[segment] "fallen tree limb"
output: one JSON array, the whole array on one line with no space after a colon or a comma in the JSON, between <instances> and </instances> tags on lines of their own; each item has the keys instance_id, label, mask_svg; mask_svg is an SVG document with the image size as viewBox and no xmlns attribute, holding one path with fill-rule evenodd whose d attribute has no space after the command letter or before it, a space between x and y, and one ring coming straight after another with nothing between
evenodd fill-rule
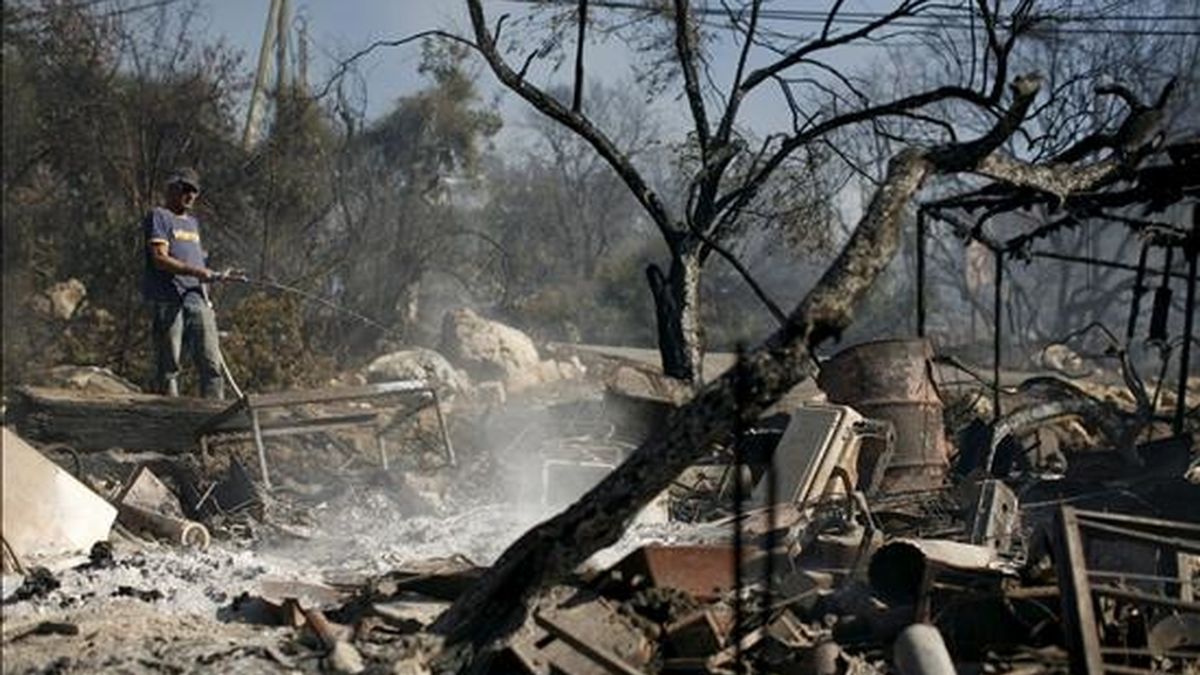
<instances>
[{"instance_id":1,"label":"fallen tree limb","mask_svg":"<svg viewBox=\"0 0 1200 675\"><path fill-rule=\"evenodd\" d=\"M672 413L657 434L642 444L624 463L567 510L529 530L508 549L471 590L464 594L431 628L446 639L442 667L458 671L480 665L483 656L524 621L538 590L568 575L595 551L615 543L635 514L703 453L733 433L739 424L751 421L810 374L811 349L826 338L837 336L850 324L853 309L898 250L902 215L929 175L974 169L1021 124L1038 90L1036 78L1020 78L1014 88L1014 104L991 132L976 141L927 149L908 149L895 156L851 238L822 278L790 315L784 325L725 374L703 387L689 403Z\"/></svg>"},{"instance_id":2,"label":"fallen tree limb","mask_svg":"<svg viewBox=\"0 0 1200 675\"><path fill-rule=\"evenodd\" d=\"M196 432L204 422L227 407L231 402L183 397L167 397L148 394L128 394L96 393L37 387L24 387L17 390L8 420L28 439L41 443L63 443L79 451L100 451L115 447L130 450L149 450L172 453L190 452L196 447Z\"/></svg>"}]
</instances>

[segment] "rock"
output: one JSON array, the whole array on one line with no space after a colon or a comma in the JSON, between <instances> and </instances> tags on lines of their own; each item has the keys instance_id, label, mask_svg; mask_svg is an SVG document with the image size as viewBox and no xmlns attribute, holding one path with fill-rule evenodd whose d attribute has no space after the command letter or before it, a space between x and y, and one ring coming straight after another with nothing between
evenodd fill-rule
<instances>
[{"instance_id":1,"label":"rock","mask_svg":"<svg viewBox=\"0 0 1200 675\"><path fill-rule=\"evenodd\" d=\"M55 318L66 320L72 317L87 295L87 290L83 283L76 279L72 278L65 281L54 284L44 291L44 295L49 301L49 314Z\"/></svg>"},{"instance_id":2,"label":"rock","mask_svg":"<svg viewBox=\"0 0 1200 675\"><path fill-rule=\"evenodd\" d=\"M1051 344L1042 350L1038 356L1038 365L1044 368L1062 373L1070 377L1081 377L1090 373L1081 356L1065 345L1059 344Z\"/></svg>"},{"instance_id":3,"label":"rock","mask_svg":"<svg viewBox=\"0 0 1200 675\"><path fill-rule=\"evenodd\" d=\"M463 368L475 378L485 380L502 379L511 391L536 384L540 379L538 370L541 359L531 337L510 326L483 318L470 309L463 308L446 313L443 321L442 332L442 348L447 357Z\"/></svg>"},{"instance_id":4,"label":"rock","mask_svg":"<svg viewBox=\"0 0 1200 675\"><path fill-rule=\"evenodd\" d=\"M339 639L327 656L325 661L326 669L331 672L349 675L355 675L366 670L361 654L351 643Z\"/></svg>"},{"instance_id":5,"label":"rock","mask_svg":"<svg viewBox=\"0 0 1200 675\"><path fill-rule=\"evenodd\" d=\"M96 393L117 394L140 393L140 388L106 368L91 366L62 365L51 368L37 379L45 386Z\"/></svg>"},{"instance_id":6,"label":"rock","mask_svg":"<svg viewBox=\"0 0 1200 675\"><path fill-rule=\"evenodd\" d=\"M423 347L389 353L376 358L361 372L368 382L376 382L394 380L417 379L425 380L438 389L440 394L449 393L459 394L469 392L471 388L470 380L463 372L456 369L438 352Z\"/></svg>"},{"instance_id":7,"label":"rock","mask_svg":"<svg viewBox=\"0 0 1200 675\"><path fill-rule=\"evenodd\" d=\"M420 657L412 656L403 658L395 663L391 672L394 675L430 675L432 672Z\"/></svg>"},{"instance_id":8,"label":"rock","mask_svg":"<svg viewBox=\"0 0 1200 675\"><path fill-rule=\"evenodd\" d=\"M666 403L672 405L681 405L692 397L693 393L689 386L683 382L646 369L629 366L621 366L607 377L605 384L608 391L625 397Z\"/></svg>"},{"instance_id":9,"label":"rock","mask_svg":"<svg viewBox=\"0 0 1200 675\"><path fill-rule=\"evenodd\" d=\"M570 380L577 379L583 376L582 364L578 364L567 361L546 360L539 363L536 369L538 383L549 383L564 380Z\"/></svg>"}]
</instances>

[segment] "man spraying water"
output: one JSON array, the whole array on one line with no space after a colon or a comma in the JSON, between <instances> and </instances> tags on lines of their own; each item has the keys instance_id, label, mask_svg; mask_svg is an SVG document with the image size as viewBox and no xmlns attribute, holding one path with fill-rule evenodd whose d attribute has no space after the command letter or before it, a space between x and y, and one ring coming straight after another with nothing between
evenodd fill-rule
<instances>
[{"instance_id":1,"label":"man spraying water","mask_svg":"<svg viewBox=\"0 0 1200 675\"><path fill-rule=\"evenodd\" d=\"M199 177L193 169L179 169L167 179L164 206L155 208L146 215L142 223L146 249L146 260L143 293L153 312L152 337L156 354L156 387L160 394L179 396L180 357L184 346L188 347L198 371L202 396L220 399L224 397L221 355L215 317L207 292L206 282L219 279L222 275L206 267L206 256L200 240L199 223L191 212L200 191Z\"/></svg>"}]
</instances>

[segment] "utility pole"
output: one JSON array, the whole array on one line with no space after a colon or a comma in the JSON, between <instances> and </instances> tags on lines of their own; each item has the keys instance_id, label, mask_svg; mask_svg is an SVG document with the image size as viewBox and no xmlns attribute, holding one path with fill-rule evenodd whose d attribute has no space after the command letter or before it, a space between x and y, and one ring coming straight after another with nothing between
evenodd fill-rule
<instances>
[{"instance_id":1,"label":"utility pole","mask_svg":"<svg viewBox=\"0 0 1200 675\"><path fill-rule=\"evenodd\" d=\"M288 52L290 13L290 0L273 0L278 3L276 37L276 71L275 92L277 104L281 97L286 95L288 80Z\"/></svg>"},{"instance_id":2,"label":"utility pole","mask_svg":"<svg viewBox=\"0 0 1200 675\"><path fill-rule=\"evenodd\" d=\"M256 144L260 135L266 94L266 87L270 72L270 52L276 41L276 31L278 26L286 24L280 19L282 0L271 0L259 55L254 86L251 93L242 141L243 148L248 150Z\"/></svg>"},{"instance_id":3,"label":"utility pole","mask_svg":"<svg viewBox=\"0 0 1200 675\"><path fill-rule=\"evenodd\" d=\"M302 14L299 18L297 45L297 64L298 90L306 95L308 91L308 43L307 20Z\"/></svg>"}]
</instances>

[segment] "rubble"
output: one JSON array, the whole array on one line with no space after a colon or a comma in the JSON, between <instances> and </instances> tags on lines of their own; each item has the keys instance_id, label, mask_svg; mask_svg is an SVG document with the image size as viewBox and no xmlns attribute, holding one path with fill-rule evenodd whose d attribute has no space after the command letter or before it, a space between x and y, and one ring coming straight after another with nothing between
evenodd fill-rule
<instances>
[{"instance_id":1,"label":"rubble","mask_svg":"<svg viewBox=\"0 0 1200 675\"><path fill-rule=\"evenodd\" d=\"M88 551L97 542L108 538L117 510L80 481L46 458L16 434L4 426L0 450L3 460L3 513L2 534L5 547L20 566L38 558L57 556Z\"/></svg>"},{"instance_id":2,"label":"rubble","mask_svg":"<svg viewBox=\"0 0 1200 675\"><path fill-rule=\"evenodd\" d=\"M1158 437L1136 445L1136 470L1114 448L1047 439L1061 421L1011 415L1029 408L1027 399L996 420L935 424L923 419L942 404L928 393L903 399L899 421L874 419L855 406L791 397L686 472L631 523L625 537L541 596L484 668L489 673L846 673L1052 672L1095 667L1183 673L1200 655L1195 587L1200 581L1200 529L1160 517L1187 511L1197 489L1182 478L1193 459L1190 438ZM668 386L627 376L612 378L605 399L547 405L535 413L505 418L504 407L542 405L515 399L446 413L446 429L476 424L455 459L420 468L416 441L393 442L386 463L374 439L378 404L354 400L336 414L328 401L311 402L313 392L292 392L226 406L195 427L223 435L258 406L261 431L295 425L309 431L339 414L357 421L316 434L271 436L270 475L253 468L261 449L243 423L238 437L209 438L198 454L135 455L97 480L95 465L110 453L53 453L104 489L119 511L111 543L93 550L92 561L61 571L29 570L17 586L6 580L5 642L28 664L30 649L98 631L89 612L120 603L121 612L199 613L212 634L233 636L225 650L200 650L199 634L177 654L200 654L211 663L328 672L438 673L437 619L479 580L507 544L548 512L564 507L607 476L680 399ZM508 461L520 496L511 502L493 476ZM924 367L887 369L918 389L929 385ZM900 433L941 435L901 448ZM288 403L290 417L268 417L271 400ZM321 390L321 396L373 390L374 385ZM104 661L84 655L73 667L98 670ZM1096 513L1097 503L1119 513Z\"/></svg>"}]
</instances>

